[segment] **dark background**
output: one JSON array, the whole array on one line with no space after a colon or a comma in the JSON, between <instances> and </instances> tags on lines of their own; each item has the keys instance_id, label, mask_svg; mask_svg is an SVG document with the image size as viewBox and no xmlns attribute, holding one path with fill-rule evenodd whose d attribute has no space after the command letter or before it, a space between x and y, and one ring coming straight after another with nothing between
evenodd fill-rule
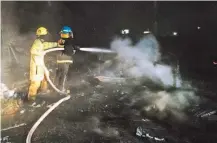
<instances>
[{"instance_id":1,"label":"dark background","mask_svg":"<svg viewBox=\"0 0 217 143\"><path fill-rule=\"evenodd\" d=\"M19 31L22 35L31 31L34 32L39 26L43 26L47 27L55 40L59 37L58 33L63 25L67 25L71 26L74 32L76 43L81 46L98 46L109 47L109 44L116 35L120 34L120 30L125 28L130 29L130 36L136 43L143 35L143 31L148 29L154 32L154 23L156 18L157 24L157 33L155 34L161 45L163 51L174 53L180 61L182 73L191 76L196 76L199 78L203 77L210 80L215 80L217 71L215 67L212 63L213 60L217 59L217 33L217 2L154 2L148 1L130 2L117 2L113 1L105 2L76 2L72 1L62 2L57 2L54 1L50 2L4 2L2 6L4 8L8 3L13 3L14 15L19 22ZM178 36L172 36L173 31L178 32ZM198 25L201 29L197 29ZM3 12L2 15L6 15Z\"/></svg>"}]
</instances>

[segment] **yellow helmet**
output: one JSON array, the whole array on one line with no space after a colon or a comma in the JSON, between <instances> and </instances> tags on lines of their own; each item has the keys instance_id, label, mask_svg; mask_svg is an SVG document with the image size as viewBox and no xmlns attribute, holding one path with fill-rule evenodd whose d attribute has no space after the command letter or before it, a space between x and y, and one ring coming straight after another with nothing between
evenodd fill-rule
<instances>
[{"instance_id":1,"label":"yellow helmet","mask_svg":"<svg viewBox=\"0 0 217 143\"><path fill-rule=\"evenodd\" d=\"M48 30L44 27L41 27L37 29L36 34L37 36L46 35L48 34Z\"/></svg>"}]
</instances>

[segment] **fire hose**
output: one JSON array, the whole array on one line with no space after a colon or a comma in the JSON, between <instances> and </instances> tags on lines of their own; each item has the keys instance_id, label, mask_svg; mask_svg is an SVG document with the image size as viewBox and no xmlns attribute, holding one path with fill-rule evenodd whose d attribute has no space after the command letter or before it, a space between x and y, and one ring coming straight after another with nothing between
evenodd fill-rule
<instances>
[{"instance_id":1,"label":"fire hose","mask_svg":"<svg viewBox=\"0 0 217 143\"><path fill-rule=\"evenodd\" d=\"M42 66L43 66L45 73L45 75L49 84L51 85L54 90L61 94L66 95L67 95L67 96L61 99L55 103L41 116L33 126L29 132L26 139L26 143L31 143L31 138L34 132L39 125L49 114L51 112L58 106L63 102L70 99L71 96L66 93L59 90L53 83L50 79L49 74L49 72L45 65L44 60L43 61ZM106 49L91 48L87 48L83 47L81 48L77 48L81 51L89 52L102 53L114 53L116 52ZM52 48L54 49L49 49L45 51L44 50L44 55L45 55L50 52L56 51L60 51L65 49L63 48Z\"/></svg>"},{"instance_id":2,"label":"fire hose","mask_svg":"<svg viewBox=\"0 0 217 143\"><path fill-rule=\"evenodd\" d=\"M51 85L54 90L61 94L66 95L67 95L67 96L61 99L55 103L40 117L33 126L29 132L26 139L26 143L31 143L31 138L34 132L39 125L49 114L50 113L63 102L69 100L71 96L66 93L61 91L54 85L49 76L49 72L45 65L44 60L43 61L43 65L42 65L44 69L45 73L45 75L49 84ZM64 48L52 48L54 49L49 49L45 51L44 50L44 55L45 55L50 52L64 50Z\"/></svg>"}]
</instances>

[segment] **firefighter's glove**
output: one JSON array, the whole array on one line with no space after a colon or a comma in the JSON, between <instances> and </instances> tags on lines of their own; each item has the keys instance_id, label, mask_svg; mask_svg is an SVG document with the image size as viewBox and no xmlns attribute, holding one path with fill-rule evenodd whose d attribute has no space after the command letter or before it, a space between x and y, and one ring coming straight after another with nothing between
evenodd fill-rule
<instances>
[{"instance_id":1,"label":"firefighter's glove","mask_svg":"<svg viewBox=\"0 0 217 143\"><path fill-rule=\"evenodd\" d=\"M79 47L77 46L73 46L73 54L75 54L79 49Z\"/></svg>"},{"instance_id":2,"label":"firefighter's glove","mask_svg":"<svg viewBox=\"0 0 217 143\"><path fill-rule=\"evenodd\" d=\"M63 45L64 43L62 39L59 39L58 42L59 45Z\"/></svg>"}]
</instances>

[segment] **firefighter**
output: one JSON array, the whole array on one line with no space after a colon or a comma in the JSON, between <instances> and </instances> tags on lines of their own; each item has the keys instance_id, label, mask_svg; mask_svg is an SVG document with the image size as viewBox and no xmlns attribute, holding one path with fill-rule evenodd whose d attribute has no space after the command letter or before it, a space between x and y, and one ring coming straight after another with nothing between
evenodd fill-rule
<instances>
[{"instance_id":1,"label":"firefighter","mask_svg":"<svg viewBox=\"0 0 217 143\"><path fill-rule=\"evenodd\" d=\"M60 52L59 53L57 56L57 67L55 83L59 89L65 92L66 91L65 86L65 81L66 83L69 67L72 63L73 65L73 62L72 55L75 54L76 50L76 47L74 43L73 34L72 29L68 26L63 26L60 32L60 37L61 37L59 41L58 42L59 46L64 48L64 50Z\"/></svg>"},{"instance_id":2,"label":"firefighter","mask_svg":"<svg viewBox=\"0 0 217 143\"><path fill-rule=\"evenodd\" d=\"M44 61L44 56L43 51L47 49L56 47L58 46L58 42L46 42L45 40L48 35L48 31L45 27L41 27L37 29L36 34L37 37L32 46L30 51L31 55L30 64L30 86L28 92L28 100L31 101L33 100L34 101L39 88L41 89L41 91L46 93L48 86L47 81L45 76L45 72L42 65Z\"/></svg>"}]
</instances>

